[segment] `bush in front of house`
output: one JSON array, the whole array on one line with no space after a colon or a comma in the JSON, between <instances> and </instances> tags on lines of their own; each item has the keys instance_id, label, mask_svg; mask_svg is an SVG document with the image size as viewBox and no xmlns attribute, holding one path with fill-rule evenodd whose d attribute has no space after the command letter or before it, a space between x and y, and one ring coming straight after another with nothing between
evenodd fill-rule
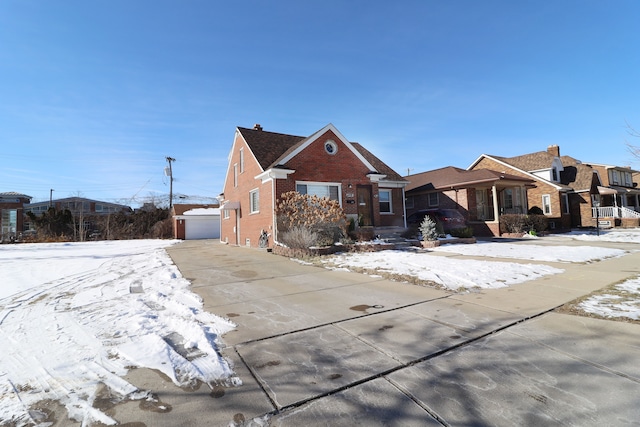
<instances>
[{"instance_id":1,"label":"bush in front of house","mask_svg":"<svg viewBox=\"0 0 640 427\"><path fill-rule=\"evenodd\" d=\"M515 234L522 233L529 233L531 232L540 233L546 230L548 226L548 219L545 215L533 214L526 215L524 214L505 214L500 216L499 220L501 233L511 233Z\"/></svg>"},{"instance_id":2,"label":"bush in front of house","mask_svg":"<svg viewBox=\"0 0 640 427\"><path fill-rule=\"evenodd\" d=\"M462 228L457 228L450 230L449 234L453 237L460 238L469 238L473 237L473 235L474 231L472 227L467 226Z\"/></svg>"},{"instance_id":3,"label":"bush in front of house","mask_svg":"<svg viewBox=\"0 0 640 427\"><path fill-rule=\"evenodd\" d=\"M541 214L529 214L527 217L527 223L529 226L529 232L533 231L539 234L544 231L548 229L548 219L545 215Z\"/></svg>"},{"instance_id":4,"label":"bush in front of house","mask_svg":"<svg viewBox=\"0 0 640 427\"><path fill-rule=\"evenodd\" d=\"M282 232L279 239L281 243L291 248L298 249L304 249L315 246L318 241L318 234L306 228L299 226L295 226L284 232Z\"/></svg>"},{"instance_id":5,"label":"bush in front of house","mask_svg":"<svg viewBox=\"0 0 640 427\"><path fill-rule=\"evenodd\" d=\"M504 214L499 217L499 221L500 229L501 234L506 233L513 234L524 233L527 227L526 215L522 214Z\"/></svg>"},{"instance_id":6,"label":"bush in front of house","mask_svg":"<svg viewBox=\"0 0 640 427\"><path fill-rule=\"evenodd\" d=\"M348 222L344 212L337 201L313 195L306 195L293 191L282 194L275 210L278 230L278 239L289 246L291 245L284 240L294 241L294 244L312 246L328 246L338 242L347 235ZM308 230L309 234L305 235L300 229ZM293 234L287 236L288 231Z\"/></svg>"},{"instance_id":7,"label":"bush in front of house","mask_svg":"<svg viewBox=\"0 0 640 427\"><path fill-rule=\"evenodd\" d=\"M422 240L427 241L433 241L437 240L439 234L437 225L427 214L424 219L420 225L420 231L422 236Z\"/></svg>"}]
</instances>

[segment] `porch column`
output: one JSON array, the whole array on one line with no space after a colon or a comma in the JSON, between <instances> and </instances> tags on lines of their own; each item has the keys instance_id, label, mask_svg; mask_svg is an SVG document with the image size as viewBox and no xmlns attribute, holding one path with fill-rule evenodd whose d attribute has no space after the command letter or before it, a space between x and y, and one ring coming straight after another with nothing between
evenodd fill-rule
<instances>
[{"instance_id":1,"label":"porch column","mask_svg":"<svg viewBox=\"0 0 640 427\"><path fill-rule=\"evenodd\" d=\"M494 219L495 221L499 221L499 206L498 199L497 188L494 184L492 187L492 194L494 215Z\"/></svg>"}]
</instances>

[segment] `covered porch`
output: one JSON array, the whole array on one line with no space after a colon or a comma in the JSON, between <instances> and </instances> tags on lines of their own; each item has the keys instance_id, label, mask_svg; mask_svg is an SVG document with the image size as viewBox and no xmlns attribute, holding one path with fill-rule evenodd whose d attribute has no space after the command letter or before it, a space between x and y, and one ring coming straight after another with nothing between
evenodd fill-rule
<instances>
[{"instance_id":1,"label":"covered porch","mask_svg":"<svg viewBox=\"0 0 640 427\"><path fill-rule=\"evenodd\" d=\"M621 219L637 220L640 224L640 190L634 188L616 187L609 187L597 186L597 192L591 194L592 202L592 218L598 220Z\"/></svg>"}]
</instances>

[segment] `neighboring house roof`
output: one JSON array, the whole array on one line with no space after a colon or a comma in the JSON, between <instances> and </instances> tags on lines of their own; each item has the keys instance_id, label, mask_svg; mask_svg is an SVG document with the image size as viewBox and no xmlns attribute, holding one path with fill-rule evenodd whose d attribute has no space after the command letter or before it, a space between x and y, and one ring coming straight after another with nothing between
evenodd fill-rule
<instances>
[{"instance_id":1,"label":"neighboring house roof","mask_svg":"<svg viewBox=\"0 0 640 427\"><path fill-rule=\"evenodd\" d=\"M27 198L31 201L32 197L21 193L15 192L2 192L1 194L0 192L0 197L20 198Z\"/></svg>"},{"instance_id":2,"label":"neighboring house roof","mask_svg":"<svg viewBox=\"0 0 640 427\"><path fill-rule=\"evenodd\" d=\"M461 188L484 183L490 183L502 180L506 180L516 182L520 182L525 185L533 183L533 180L487 169L467 170L451 166L450 166L405 177L409 182L406 188L407 192L418 189L426 191L431 190L436 190Z\"/></svg>"},{"instance_id":3,"label":"neighboring house roof","mask_svg":"<svg viewBox=\"0 0 640 427\"><path fill-rule=\"evenodd\" d=\"M569 191L572 189L569 185L561 183L549 181L532 173L532 172L547 169L551 169L553 160L557 157L545 151L513 157L504 157L484 154L480 155L468 169L469 170L477 164L484 158L491 159L506 166L516 169L529 176L535 181L543 181L553 186L562 191Z\"/></svg>"},{"instance_id":4,"label":"neighboring house roof","mask_svg":"<svg viewBox=\"0 0 640 427\"><path fill-rule=\"evenodd\" d=\"M213 214L217 214L220 212L215 212L212 210L218 210L219 206L218 205L196 204L173 204L173 215L181 215L200 214L209 215ZM203 210L207 210L209 212L199 212Z\"/></svg>"}]
</instances>

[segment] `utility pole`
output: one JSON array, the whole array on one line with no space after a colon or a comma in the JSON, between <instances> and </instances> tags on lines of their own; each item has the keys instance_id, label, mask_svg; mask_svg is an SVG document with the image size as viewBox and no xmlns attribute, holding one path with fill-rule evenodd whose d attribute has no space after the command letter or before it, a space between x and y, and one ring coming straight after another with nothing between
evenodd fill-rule
<instances>
[{"instance_id":1,"label":"utility pole","mask_svg":"<svg viewBox=\"0 0 640 427\"><path fill-rule=\"evenodd\" d=\"M169 165L168 168L168 172L166 168L165 171L165 175L169 176L170 182L169 204L169 209L171 212L172 206L172 201L173 197L172 188L173 181L172 168L172 163L177 159L167 156L166 159Z\"/></svg>"}]
</instances>

